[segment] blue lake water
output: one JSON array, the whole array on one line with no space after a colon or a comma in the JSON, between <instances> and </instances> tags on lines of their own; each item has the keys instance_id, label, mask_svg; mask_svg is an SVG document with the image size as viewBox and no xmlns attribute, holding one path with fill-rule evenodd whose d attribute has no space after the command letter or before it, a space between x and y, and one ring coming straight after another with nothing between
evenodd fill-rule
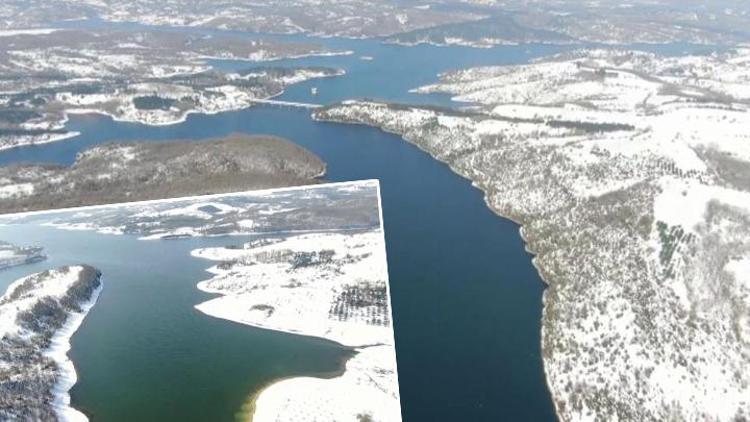
<instances>
[{"instance_id":1,"label":"blue lake water","mask_svg":"<svg viewBox=\"0 0 750 422\"><path fill-rule=\"evenodd\" d=\"M540 353L540 325L543 284L525 251L516 224L495 215L487 208L481 192L440 163L398 137L372 128L311 121L306 110L262 106L210 116L192 115L182 124L164 127L119 123L103 116L74 116L67 127L83 134L68 141L0 153L0 164L28 161L72 163L78 151L103 142L140 140L154 142L176 138L190 141L237 132L283 136L313 151L328 163L327 181L380 178L388 254L403 415L405 421L546 421L556 419L545 381ZM447 96L417 96L407 90L435 81L438 72L470 66L525 62L532 58L561 51L561 46L510 46L487 49L422 46L412 48L380 44L372 40L315 39L334 48L356 51L354 55L279 61L271 65L323 65L345 68L347 76L304 83L288 89L280 99L326 103L360 97L443 105L450 104ZM96 395L83 372L73 400L85 401ZM651 46L647 48L671 54L703 50L689 45ZM73 357L109 359L97 350L79 350L79 343L74 344ZM216 378L214 387L232 395L237 384ZM217 66L235 68L254 64L222 61ZM192 362L185 371L221 362ZM191 397L175 398L173 406L185 405ZM315 99L309 94L311 86L319 87L320 93ZM212 337L210 332L192 332L188 335ZM166 383L161 389L179 388L179 383ZM154 363L174 357L156 355ZM90 316L91 325L96 323L96 308ZM373 56L373 61L360 60L360 56ZM206 347L218 347L207 339ZM106 300L96 306L107 306Z\"/></svg>"}]
</instances>

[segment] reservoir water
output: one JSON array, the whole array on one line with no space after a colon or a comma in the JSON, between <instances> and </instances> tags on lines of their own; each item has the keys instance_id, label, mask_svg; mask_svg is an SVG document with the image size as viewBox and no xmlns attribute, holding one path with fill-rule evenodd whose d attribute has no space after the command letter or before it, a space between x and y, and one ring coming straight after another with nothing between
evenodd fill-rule
<instances>
[{"instance_id":1,"label":"reservoir water","mask_svg":"<svg viewBox=\"0 0 750 422\"><path fill-rule=\"evenodd\" d=\"M330 341L263 330L208 317L192 307L213 297L196 289L196 283L211 276L205 271L212 263L189 256L190 251L197 248L241 243L249 237L209 238L169 241L143 241L131 236L106 235L83 231L67 231L30 224L0 227L0 237L14 243L44 245L49 260L0 272L0 291L5 291L9 283L27 274L67 265L90 264L101 270L104 288L97 302L72 340L71 357L80 380L71 391L72 405L96 421L232 421L250 394L278 378L293 376L333 376L340 371L341 363L352 354L349 350Z\"/></svg>"},{"instance_id":2,"label":"reservoir water","mask_svg":"<svg viewBox=\"0 0 750 422\"><path fill-rule=\"evenodd\" d=\"M548 421L556 419L545 381L540 350L540 325L543 284L524 249L516 224L495 215L487 208L481 192L440 163L398 137L370 128L312 121L307 110L260 106L216 115L192 115L182 124L160 127L115 122L103 116L73 116L67 127L82 134L68 141L0 153L0 164L35 161L72 164L76 153L94 144L116 141L154 141L177 138L189 141L237 132L283 136L311 150L328 164L327 181L380 178L388 255L403 416L405 421ZM263 333L271 348L290 350L290 356L269 357L265 346L247 339L253 329L201 316L190 307L202 300L193 278L207 266L185 256L191 241L177 242L174 250L150 249L124 237L120 247L137 249L134 256L163 256L163 263L144 265L107 258L106 264L114 271L129 272L129 281L117 287L108 282L101 299L74 338L72 356L81 377L73 392L73 405L93 411L95 420L115 420L98 415L128 415L130 420L223 420L239 409L229 408L258 388L246 380L296 373L331 371L332 358L346 353L328 342ZM552 46L508 46L486 49L423 46L412 48L381 44L376 40L317 40L331 47L355 51L353 55L274 62L274 65L325 65L345 68L347 76L304 83L289 89L279 99L323 103L358 97L448 105L448 97L411 95L407 90L434 81L438 72L476 65L519 63L562 50ZM108 329L107 321L97 317L107 307L123 317L144 311L165 324L140 323L107 332L107 348L98 336ZM81 235L81 253L96 253L97 235ZM53 249L51 261L77 258L75 250ZM163 335L182 347L178 354L158 348ZM653 47L678 54L693 47L678 45ZM120 382L107 384L99 370L111 370ZM148 357L146 362L130 362L132 348L144 349L136 355ZM216 66L235 68L254 64L217 61ZM292 351L305 349L304 366ZM312 85L320 89L317 98L310 95ZM54 230L34 235L54 237ZM34 239L33 234L19 233L19 237ZM4 281L12 272L0 273Z\"/></svg>"}]
</instances>

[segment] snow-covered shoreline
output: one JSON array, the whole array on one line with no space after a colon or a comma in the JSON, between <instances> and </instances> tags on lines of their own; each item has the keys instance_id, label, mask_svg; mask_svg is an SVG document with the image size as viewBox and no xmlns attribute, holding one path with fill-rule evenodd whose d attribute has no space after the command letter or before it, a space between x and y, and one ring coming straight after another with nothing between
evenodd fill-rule
<instances>
[{"instance_id":1,"label":"snow-covered shoreline","mask_svg":"<svg viewBox=\"0 0 750 422\"><path fill-rule=\"evenodd\" d=\"M77 380L75 368L67 354L71 347L70 341L97 300L102 288L100 272L92 267L84 265L62 267L22 277L11 284L0 300L0 342L3 348L0 363L5 375L14 379L24 388L11 388L2 390L5 405L0 410L0 420L52 420L83 422L88 420L84 414L70 406L69 390Z\"/></svg>"},{"instance_id":2,"label":"snow-covered shoreline","mask_svg":"<svg viewBox=\"0 0 750 422\"><path fill-rule=\"evenodd\" d=\"M254 98L239 98L240 92L237 99L228 100L228 106L223 108L219 107L214 109L198 107L184 111L175 115L166 115L154 120L146 119L142 116L122 114L117 114L98 108L68 108L64 111L65 115L64 123L68 121L68 115L97 115L109 117L116 122L141 124L146 126L163 127L177 125L185 122L190 115L203 115L208 116L241 110L256 106L266 100L271 100L284 95L285 90L283 89L270 95ZM285 85L293 85L315 79L326 79L345 75L345 70L337 69L329 75L306 75L302 74L295 78L289 78L284 80ZM79 135L79 132L69 132L57 140L62 140ZM255 61L246 59L230 59L240 61ZM35 142L32 144L39 144L53 141ZM346 54L353 54L352 51ZM330 55L340 55L332 53ZM273 60L281 60L285 58Z\"/></svg>"},{"instance_id":3,"label":"snow-covered shoreline","mask_svg":"<svg viewBox=\"0 0 750 422\"><path fill-rule=\"evenodd\" d=\"M332 378L308 377L298 377L285 379L275 382L258 392L254 399L253 413L249 417L248 422L271 422L279 420L330 420L328 419L278 419L279 410L283 411L293 407L300 409L299 413L317 407L334 407L338 413L352 415L352 419L336 419L334 420L358 421L358 415L368 415L374 421L401 421L400 406L394 406L394 397L369 393L362 397L358 397L357 383L364 382L373 374L372 368L377 362L395 360L395 351L389 346L378 346L365 349L359 349L357 354L346 362L345 369L342 375ZM373 413L363 413L363 409L372 409Z\"/></svg>"},{"instance_id":4,"label":"snow-covered shoreline","mask_svg":"<svg viewBox=\"0 0 750 422\"><path fill-rule=\"evenodd\" d=\"M335 415L340 421L359 414L369 415L373 421L400 421L395 351L390 323L390 287L384 286L388 303L386 325L371 325L356 317L340 321L332 314L345 280L378 279L388 273L377 263L385 260L383 230L348 233L334 232L293 235L271 243L239 249L214 248L194 250L192 255L221 263L208 270L214 277L198 284L199 289L207 293L223 295L196 305L196 309L210 316L269 330L326 339L354 349L357 353L347 361L341 375L333 378L295 377L274 382L252 397L254 412L250 419L255 422L271 421L295 415L300 421ZM289 270L286 259L278 255L308 253L315 250L332 252L332 267L313 270ZM353 252L352 263L337 264L336 258ZM326 413L315 416L318 407L324 407ZM279 264L265 262L270 258L281 260ZM360 281L360 286L368 286L370 282ZM307 282L315 285L311 288L305 287ZM296 283L292 289L285 283Z\"/></svg>"},{"instance_id":5,"label":"snow-covered shoreline","mask_svg":"<svg viewBox=\"0 0 750 422\"><path fill-rule=\"evenodd\" d=\"M295 60L307 58L347 56L355 54L354 50L339 50L329 51L321 50L321 51L299 54L270 56L266 57L253 57L249 58L237 57L229 57L205 55L200 57L206 60L226 60L253 63L270 63L287 60Z\"/></svg>"},{"instance_id":6,"label":"snow-covered shoreline","mask_svg":"<svg viewBox=\"0 0 750 422\"><path fill-rule=\"evenodd\" d=\"M43 354L52 359L57 365L59 369L59 377L52 391L54 397L53 406L61 422L85 422L89 419L82 412L70 406L70 389L74 386L78 379L74 364L67 355L71 347L71 338L79 328L91 309L95 305L102 290L103 284L94 290L89 301L81 305L81 312L70 313L63 327L57 331L50 341L50 346Z\"/></svg>"},{"instance_id":7,"label":"snow-covered shoreline","mask_svg":"<svg viewBox=\"0 0 750 422\"><path fill-rule=\"evenodd\" d=\"M20 265L30 264L44 260L47 258L42 247L20 247L10 243L0 240L0 270L1 270Z\"/></svg>"},{"instance_id":8,"label":"snow-covered shoreline","mask_svg":"<svg viewBox=\"0 0 750 422\"><path fill-rule=\"evenodd\" d=\"M63 229L94 231L115 235L124 233L123 227L142 240L170 238L176 232L169 224L171 218L178 222L177 229L204 228L191 233L195 236L212 237L211 224L226 226L230 220L235 228L216 236L251 235L255 239L242 246L214 247L194 250L191 255L214 261L215 265L208 270L213 277L198 284L198 290L221 295L195 306L197 310L211 316L261 328L334 341L356 353L333 379L292 378L279 381L267 387L257 397L256 422L281 418L285 420L306 420L288 412L302 412L312 420L317 417L356 421L359 414L381 422L400 421L400 405L384 235L382 230L379 185L376 180L368 180L148 201L6 215L10 222L41 214L52 217L38 223ZM83 421L84 416L69 408L65 393L75 382L74 367L65 359L69 338L79 321L72 320L48 353L67 370L56 387L55 406L67 420ZM338 215L333 219L326 213L334 207ZM150 221L160 221L154 233ZM302 217L302 225L289 224ZM321 221L308 216L321 215ZM323 411L317 408L328 402ZM118 214L113 208L126 211ZM340 401L347 394L350 400Z\"/></svg>"},{"instance_id":9,"label":"snow-covered shoreline","mask_svg":"<svg viewBox=\"0 0 750 422\"><path fill-rule=\"evenodd\" d=\"M193 256L224 264L229 263L237 264L225 270L223 265L215 265L207 270L213 277L197 284L198 289L207 293L223 295L196 305L196 309L209 315L265 329L322 338L355 348L376 344L392 344L392 331L390 327L390 297L386 282L381 284L388 298L382 311L387 311L387 325L369 326L360 321L339 323L329 319L330 302L298 304L295 300L315 301L330 300L344 282L383 280L388 276L379 261L385 261L384 251L377 251L379 240L382 236L382 230L336 230L289 235L278 233L271 239L280 239L268 245L255 246L248 244L247 249L223 248L209 248L192 251ZM340 263L334 259L330 265L320 264L320 269L295 269L289 276L288 269L290 256L299 253L316 253L316 251L333 251L333 257L343 257L348 254L358 253L351 260L357 261ZM248 303L256 304L261 302L265 305L274 303L290 307L288 311L278 306L273 317L267 317L259 313L248 312ZM301 297L294 297L308 279L330 282L326 285L318 284L308 292L300 293ZM295 280L304 284L293 288L278 283ZM278 263L266 263L268 259L279 259ZM299 315L307 315L307 319L299 319Z\"/></svg>"},{"instance_id":10,"label":"snow-covered shoreline","mask_svg":"<svg viewBox=\"0 0 750 422\"><path fill-rule=\"evenodd\" d=\"M66 140L80 135L80 132L72 131L63 133L46 135L42 137L37 136L19 137L14 138L13 142L0 143L0 151L4 151L12 149L47 144Z\"/></svg>"},{"instance_id":11,"label":"snow-covered shoreline","mask_svg":"<svg viewBox=\"0 0 750 422\"><path fill-rule=\"evenodd\" d=\"M281 95L289 85L313 79L343 75L343 70L320 67L283 67L262 64L282 60L355 54L348 50L332 50L313 44L255 41L247 42L233 36L196 38L194 34L188 34L151 30L145 32L78 29L61 29L58 34L32 31L19 42L15 42L20 34L10 33L2 40L7 42L6 58L0 61L0 66L6 74L20 75L18 81L6 81L0 85L0 106L3 110L21 108L22 112L15 112L13 120L4 123L0 143L0 151L11 148L60 141L79 135L64 129L69 115L94 113L109 116L115 121L157 126L169 126L185 122L190 115L197 113L209 115L246 108L259 101ZM231 72L210 64L212 60L224 60L248 63L248 68ZM52 81L45 76L48 72L59 73L61 78Z\"/></svg>"}]
</instances>

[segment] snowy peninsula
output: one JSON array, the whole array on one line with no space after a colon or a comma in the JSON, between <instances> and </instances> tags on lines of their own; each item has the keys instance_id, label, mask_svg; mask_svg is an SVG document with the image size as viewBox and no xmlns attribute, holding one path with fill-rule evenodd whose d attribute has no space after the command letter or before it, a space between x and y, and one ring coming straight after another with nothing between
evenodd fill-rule
<instances>
[{"instance_id":1,"label":"snowy peninsula","mask_svg":"<svg viewBox=\"0 0 750 422\"><path fill-rule=\"evenodd\" d=\"M193 255L219 262L210 271L214 277L197 285L202 291L223 295L195 306L198 310L212 316L263 328L332 340L356 350L356 354L348 360L343 375L332 379L310 378L294 378L281 381L262 391L256 398L252 420L256 422L283 420L309 421L324 420L357 421L400 421L400 406L384 240L382 230L378 228L366 231L318 233L260 240L245 244L240 248L216 248L195 250Z\"/></svg>"},{"instance_id":2,"label":"snowy peninsula","mask_svg":"<svg viewBox=\"0 0 750 422\"><path fill-rule=\"evenodd\" d=\"M459 100L476 104L462 111L357 101L352 101L316 111L316 119L372 125L398 134L444 162L484 191L489 208L519 223L537 268L548 284L544 296L542 351L548 382L560 420L744 420L750 415L750 318L750 168L750 50L740 48L727 53L703 56L667 57L634 51L584 50L540 60L527 65L474 68L441 75L441 82L416 91L452 93Z\"/></svg>"}]
</instances>

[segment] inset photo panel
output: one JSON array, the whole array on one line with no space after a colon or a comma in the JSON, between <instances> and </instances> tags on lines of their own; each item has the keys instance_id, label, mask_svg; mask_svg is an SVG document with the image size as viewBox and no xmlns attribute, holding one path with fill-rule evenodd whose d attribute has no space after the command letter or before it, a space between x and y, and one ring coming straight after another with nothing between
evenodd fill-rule
<instances>
[{"instance_id":1,"label":"inset photo panel","mask_svg":"<svg viewBox=\"0 0 750 422\"><path fill-rule=\"evenodd\" d=\"M362 421L401 421L401 413L387 263L378 180L369 180L0 215L0 387L0 420L133 420Z\"/></svg>"}]
</instances>

